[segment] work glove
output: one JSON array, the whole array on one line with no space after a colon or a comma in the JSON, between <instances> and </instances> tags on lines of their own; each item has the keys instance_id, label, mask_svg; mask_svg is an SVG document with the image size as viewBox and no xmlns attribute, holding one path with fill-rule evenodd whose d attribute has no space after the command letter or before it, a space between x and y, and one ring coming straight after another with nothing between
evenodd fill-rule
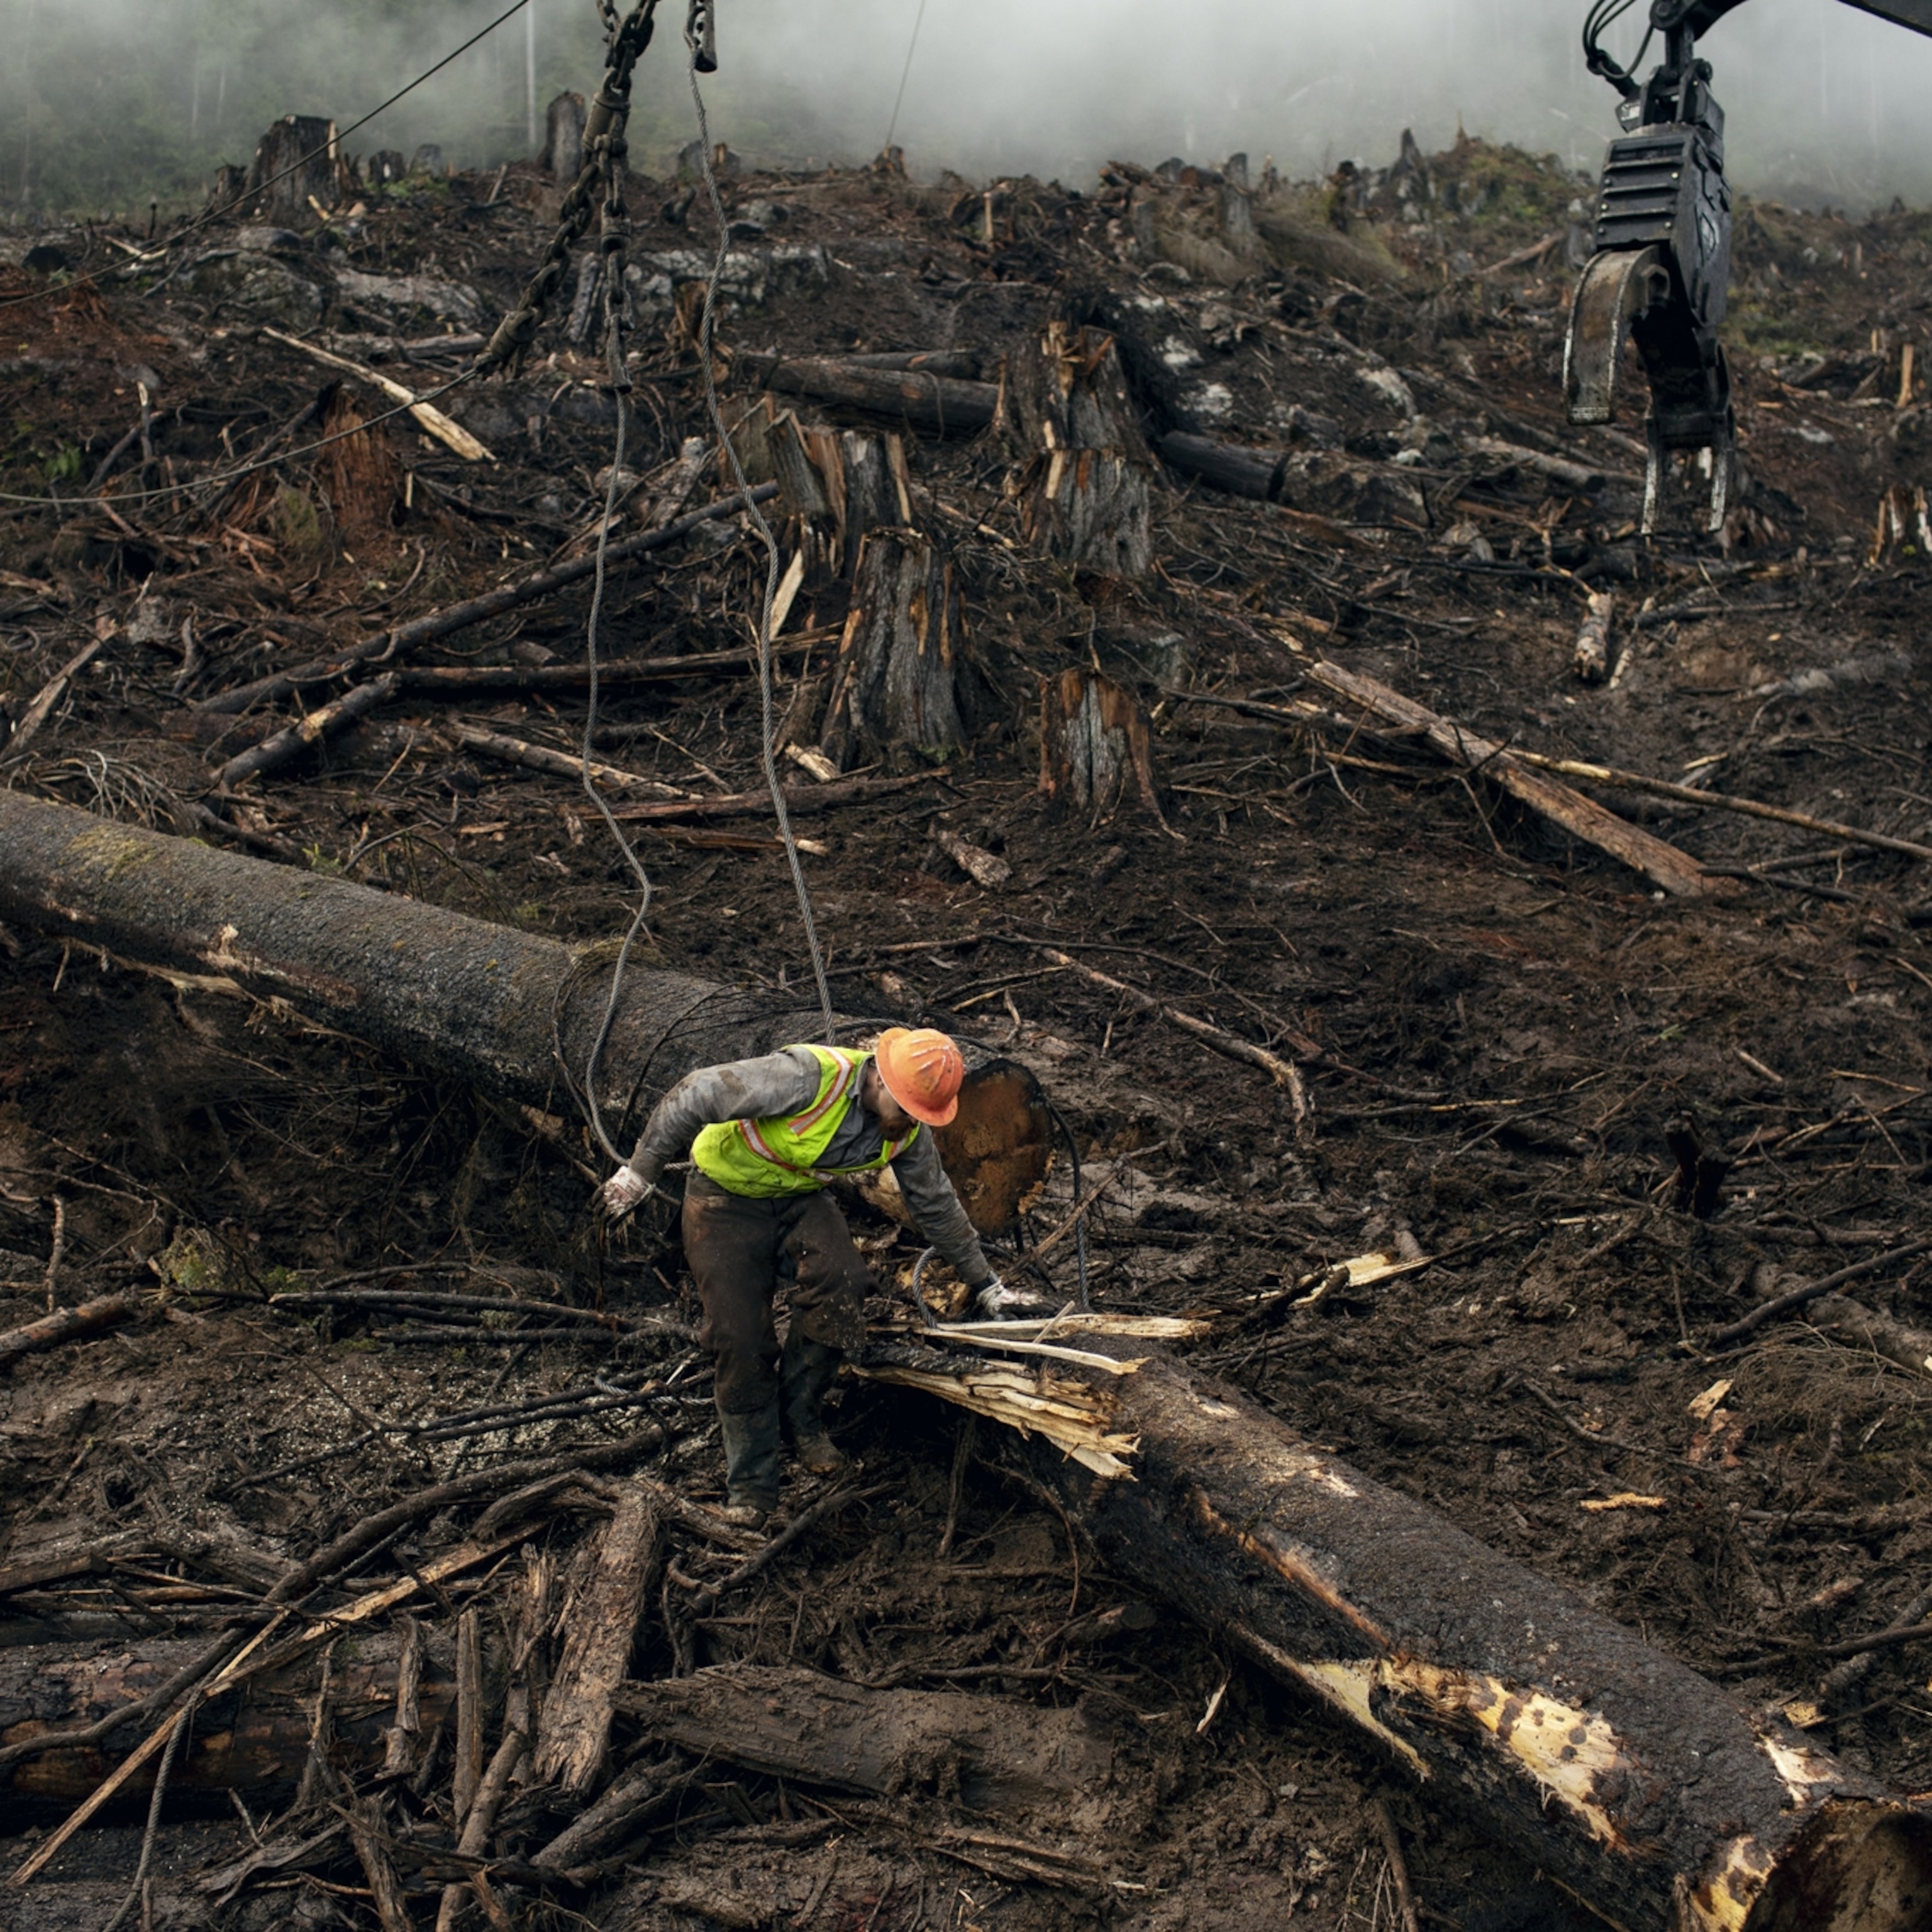
<instances>
[{"instance_id":1,"label":"work glove","mask_svg":"<svg viewBox=\"0 0 1932 1932\"><path fill-rule=\"evenodd\" d=\"M975 1292L975 1306L983 1317L992 1320L1006 1320L1015 1311L1035 1306L1032 1298L1024 1294L1007 1288L996 1274Z\"/></svg>"},{"instance_id":2,"label":"work glove","mask_svg":"<svg viewBox=\"0 0 1932 1932\"><path fill-rule=\"evenodd\" d=\"M598 1192L598 1205L604 1218L614 1223L621 1221L656 1191L652 1184L626 1163L618 1169Z\"/></svg>"}]
</instances>

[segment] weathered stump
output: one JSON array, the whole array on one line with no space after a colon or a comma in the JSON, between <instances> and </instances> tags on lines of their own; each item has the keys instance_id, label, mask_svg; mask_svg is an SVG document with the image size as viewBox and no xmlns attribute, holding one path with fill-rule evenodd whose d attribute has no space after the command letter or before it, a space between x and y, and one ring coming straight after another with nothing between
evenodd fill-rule
<instances>
[{"instance_id":1,"label":"weathered stump","mask_svg":"<svg viewBox=\"0 0 1932 1932\"><path fill-rule=\"evenodd\" d=\"M915 530L884 526L868 532L862 542L853 583L851 603L834 673L820 748L842 770L860 759L901 766L917 758L938 760L964 747L968 735L962 714L961 683L965 671L964 614L953 566L936 545Z\"/></svg>"},{"instance_id":2,"label":"weathered stump","mask_svg":"<svg viewBox=\"0 0 1932 1932\"><path fill-rule=\"evenodd\" d=\"M1100 674L1073 667L1046 685L1042 696L1040 792L1054 806L1088 815L1094 823L1112 818L1132 795L1164 824L1152 760L1150 727L1146 712L1128 691Z\"/></svg>"},{"instance_id":3,"label":"weathered stump","mask_svg":"<svg viewBox=\"0 0 1932 1932\"><path fill-rule=\"evenodd\" d=\"M1079 568L1112 577L1140 576L1151 566L1150 485L1154 468L1113 338L1103 332L1055 320L1037 340L1010 362L1000 395L998 426L1016 460L1007 490L1019 499L1026 536L1047 553Z\"/></svg>"},{"instance_id":4,"label":"weathered stump","mask_svg":"<svg viewBox=\"0 0 1932 1932\"><path fill-rule=\"evenodd\" d=\"M802 555L806 575L849 579L866 536L875 528L912 526L917 521L903 439L896 433L875 434L806 424L765 396L754 403L732 432L732 440L748 482L777 482L787 547Z\"/></svg>"},{"instance_id":5,"label":"weathered stump","mask_svg":"<svg viewBox=\"0 0 1932 1932\"><path fill-rule=\"evenodd\" d=\"M326 208L333 207L346 181L334 122L322 117L291 115L272 124L260 140L248 177L245 192L259 196L258 212L284 226L310 222L315 218L310 197Z\"/></svg>"},{"instance_id":6,"label":"weathered stump","mask_svg":"<svg viewBox=\"0 0 1932 1932\"><path fill-rule=\"evenodd\" d=\"M582 168L584 134L586 116L586 101L580 94L566 91L550 101L547 114L545 141L540 166L562 183L574 182Z\"/></svg>"}]
</instances>

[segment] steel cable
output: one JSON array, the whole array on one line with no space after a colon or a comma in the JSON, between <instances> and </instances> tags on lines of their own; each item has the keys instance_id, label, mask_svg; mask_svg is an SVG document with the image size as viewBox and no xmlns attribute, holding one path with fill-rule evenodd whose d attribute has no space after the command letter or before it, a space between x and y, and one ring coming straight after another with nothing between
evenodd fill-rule
<instances>
[{"instance_id":1,"label":"steel cable","mask_svg":"<svg viewBox=\"0 0 1932 1932\"><path fill-rule=\"evenodd\" d=\"M690 86L698 122L701 174L718 230L718 242L701 316L698 344L710 416L739 491L746 494L748 511L767 554L767 568L755 639L761 710L760 746L764 774L794 883L824 1017L826 1044L836 1044L836 1022L815 917L776 767L770 627L781 571L780 553L776 538L760 507L748 500L749 488L736 450L725 428L713 368L716 302L718 282L724 272L728 244L728 226L712 160L708 118L699 82L701 44L695 32L688 29Z\"/></svg>"}]
</instances>

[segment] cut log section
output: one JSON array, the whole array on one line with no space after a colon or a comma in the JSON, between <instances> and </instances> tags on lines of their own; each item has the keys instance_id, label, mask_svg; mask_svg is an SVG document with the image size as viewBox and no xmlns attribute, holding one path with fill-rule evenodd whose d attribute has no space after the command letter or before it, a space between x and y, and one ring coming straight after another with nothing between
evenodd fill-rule
<instances>
[{"instance_id":1,"label":"cut log section","mask_svg":"<svg viewBox=\"0 0 1932 1932\"><path fill-rule=\"evenodd\" d=\"M914 530L874 529L862 541L854 574L851 605L834 672L820 748L842 770L856 762L880 762L898 769L913 760L930 763L963 748L968 741L962 686L968 672L964 616L953 566L934 544Z\"/></svg>"},{"instance_id":2,"label":"cut log section","mask_svg":"<svg viewBox=\"0 0 1932 1932\"><path fill-rule=\"evenodd\" d=\"M1112 1773L1114 1745L1081 1710L1032 1709L1000 1700L959 1693L869 1689L802 1669L724 1664L676 1679L622 1685L616 1702L650 1738L694 1754L814 1784L880 1796L954 1793L968 1809L983 1811L1076 1798L1104 1786Z\"/></svg>"},{"instance_id":3,"label":"cut log section","mask_svg":"<svg viewBox=\"0 0 1932 1932\"><path fill-rule=\"evenodd\" d=\"M1112 818L1132 796L1165 825L1153 767L1150 726L1146 713L1130 692L1102 675L1073 667L1044 686L1042 696L1040 792L1052 803L1100 821Z\"/></svg>"},{"instance_id":4,"label":"cut log section","mask_svg":"<svg viewBox=\"0 0 1932 1932\"><path fill-rule=\"evenodd\" d=\"M428 1068L546 1109L554 1104L559 1058L580 1076L608 1000L610 948L582 950L317 874L278 866L118 823L16 791L0 794L0 918L178 976L196 988L281 1003ZM644 1108L686 1072L821 1036L824 1020L815 1010L782 1011L768 997L632 965L602 1063L604 1114L614 1133L635 1130L626 1104ZM937 1139L968 1212L983 1232L1007 1229L1048 1168L1050 1124L1036 1082L1016 1064L968 1048L968 1076L958 1117Z\"/></svg>"},{"instance_id":5,"label":"cut log section","mask_svg":"<svg viewBox=\"0 0 1932 1932\"><path fill-rule=\"evenodd\" d=\"M615 1690L625 1676L639 1618L656 1572L661 1541L658 1514L643 1488L628 1485L620 1493L613 1516L601 1532L585 1586L566 1606L560 1622L568 1634L557 1671L544 1701L534 1762L538 1780L554 1783L574 1802L587 1799L605 1760Z\"/></svg>"},{"instance_id":6,"label":"cut log section","mask_svg":"<svg viewBox=\"0 0 1932 1932\"><path fill-rule=\"evenodd\" d=\"M1054 320L1010 364L1002 392L998 425L1016 460L1007 491L1020 500L1025 535L1051 556L1098 574L1126 578L1142 575L1151 565L1150 488L1153 467L1112 335Z\"/></svg>"},{"instance_id":7,"label":"cut log section","mask_svg":"<svg viewBox=\"0 0 1932 1932\"><path fill-rule=\"evenodd\" d=\"M1120 1358L1112 1373L1056 1364L1057 1384L1085 1386L1089 1426L1126 1442L1126 1480L1065 1454L1043 1429L1018 1454L1118 1574L1219 1633L1270 1674L1318 1700L1402 1770L1514 1846L1610 1925L1631 1932L1898 1932L1932 1923L1932 1822L1778 1724L1754 1719L1713 1684L1591 1610L1576 1597L1470 1538L1434 1512L1309 1444L1253 1402L1138 1342L1090 1336L1085 1346ZM940 1358L916 1385L942 1396L956 1370ZM973 1370L950 1399L989 1414Z\"/></svg>"},{"instance_id":8,"label":"cut log section","mask_svg":"<svg viewBox=\"0 0 1932 1932\"><path fill-rule=\"evenodd\" d=\"M1426 529L1429 514L1420 487L1406 470L1394 465L1365 462L1330 450L1282 450L1234 445L1184 432L1172 432L1158 439L1158 454L1171 468L1228 494L1282 505L1298 512L1330 517L1342 524L1368 526L1394 524Z\"/></svg>"},{"instance_id":9,"label":"cut log section","mask_svg":"<svg viewBox=\"0 0 1932 1932\"><path fill-rule=\"evenodd\" d=\"M291 114L271 125L257 143L244 193L259 197L256 212L284 226L312 226L316 218L310 197L326 208L333 207L347 184L334 121L324 117Z\"/></svg>"},{"instance_id":10,"label":"cut log section","mask_svg":"<svg viewBox=\"0 0 1932 1932\"><path fill-rule=\"evenodd\" d=\"M208 1647L200 1638L103 1644L96 1655L76 1658L68 1648L42 1645L0 1649L0 1747L93 1723L157 1689ZM198 1714L192 1736L170 1773L170 1789L208 1790L293 1786L308 1762L314 1712L315 1664L307 1659L214 1699ZM380 1632L361 1639L355 1660L335 1660L330 1680L330 1715L342 1768L373 1772L384 1764L397 1702L399 1652L406 1642ZM130 1736L124 1729L118 1739L84 1749L66 1748L23 1760L0 1774L0 1790L14 1798L72 1802L89 1796L118 1760ZM446 1647L440 1667L417 1658L413 1708L423 1732L433 1731L454 1698ZM144 1792L152 1785L152 1769L128 1786L130 1792Z\"/></svg>"}]
</instances>

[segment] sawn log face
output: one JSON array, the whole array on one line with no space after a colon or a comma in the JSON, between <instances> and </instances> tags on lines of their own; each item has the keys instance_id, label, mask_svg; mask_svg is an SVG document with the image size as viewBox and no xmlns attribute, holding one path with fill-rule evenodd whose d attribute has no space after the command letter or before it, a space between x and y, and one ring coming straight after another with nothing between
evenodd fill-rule
<instances>
[{"instance_id":1,"label":"sawn log face","mask_svg":"<svg viewBox=\"0 0 1932 1932\"><path fill-rule=\"evenodd\" d=\"M566 945L346 881L251 860L14 792L0 793L0 916L71 941L289 1006L424 1066L535 1104L554 1106L563 1088L557 1053L580 1078L608 999L610 963L604 950ZM688 1071L819 1036L824 1021L816 1011L782 1010L770 997L632 965L603 1060L600 1096L614 1133L636 1131L622 1113L632 1094L645 1106ZM1049 1122L1036 1083L1022 1066L968 1048L968 1079L958 1118L938 1138L966 1210L983 1232L1006 1228L1046 1171ZM854 1024L841 1030L848 1042L866 1030Z\"/></svg>"},{"instance_id":2,"label":"sawn log face","mask_svg":"<svg viewBox=\"0 0 1932 1932\"><path fill-rule=\"evenodd\" d=\"M1592 1610L1576 1596L1467 1536L1437 1514L1310 1445L1242 1396L1157 1353L1124 1376L1078 1372L1114 1397L1113 1430L1139 1438L1132 1480L1104 1480L1039 1441L1029 1449L1032 1467L1078 1516L1113 1568L1226 1635L1272 1674L1310 1693L1365 1732L1408 1772L1504 1836L1608 1922L1632 1932L1795 1932L1798 1927L1890 1932L1932 1922L1932 1825L1783 1727L1756 1724L1717 1686ZM1094 1340L1089 1346L1144 1356L1147 1345Z\"/></svg>"}]
</instances>

